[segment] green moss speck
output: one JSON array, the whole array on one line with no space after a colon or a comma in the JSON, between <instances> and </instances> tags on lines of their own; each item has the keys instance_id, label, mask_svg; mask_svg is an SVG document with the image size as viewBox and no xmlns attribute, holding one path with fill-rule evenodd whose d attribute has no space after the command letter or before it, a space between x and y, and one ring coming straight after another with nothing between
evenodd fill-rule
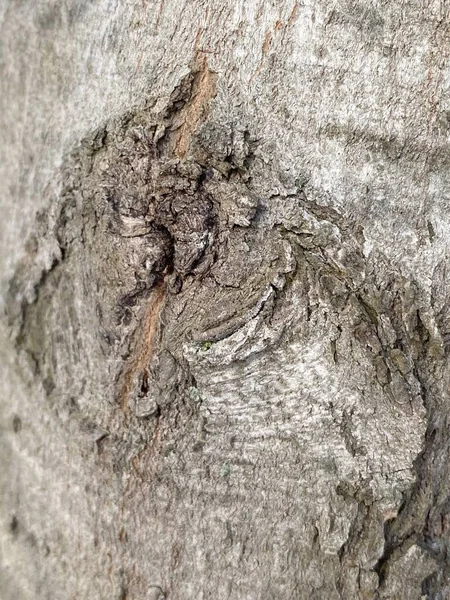
<instances>
[{"instance_id":1,"label":"green moss speck","mask_svg":"<svg viewBox=\"0 0 450 600\"><path fill-rule=\"evenodd\" d=\"M190 400L196 402L200 402L201 400L199 389L193 386L189 388L189 396Z\"/></svg>"},{"instance_id":2,"label":"green moss speck","mask_svg":"<svg viewBox=\"0 0 450 600\"><path fill-rule=\"evenodd\" d=\"M220 476L223 477L228 477L230 474L230 467L228 463L224 463L221 468L220 472Z\"/></svg>"}]
</instances>

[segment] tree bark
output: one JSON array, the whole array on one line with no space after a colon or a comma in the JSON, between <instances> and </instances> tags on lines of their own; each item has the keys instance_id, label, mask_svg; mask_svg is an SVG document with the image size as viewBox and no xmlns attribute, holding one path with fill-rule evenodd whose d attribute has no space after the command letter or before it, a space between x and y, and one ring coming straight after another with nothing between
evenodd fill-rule
<instances>
[{"instance_id":1,"label":"tree bark","mask_svg":"<svg viewBox=\"0 0 450 600\"><path fill-rule=\"evenodd\" d=\"M1 239L1 417L0 596L6 600L49 599L185 600L190 599L450 599L449 389L448 240L449 212L449 7L445 0L300 2L174 0L33 2L5 0L0 8Z\"/></svg>"}]
</instances>

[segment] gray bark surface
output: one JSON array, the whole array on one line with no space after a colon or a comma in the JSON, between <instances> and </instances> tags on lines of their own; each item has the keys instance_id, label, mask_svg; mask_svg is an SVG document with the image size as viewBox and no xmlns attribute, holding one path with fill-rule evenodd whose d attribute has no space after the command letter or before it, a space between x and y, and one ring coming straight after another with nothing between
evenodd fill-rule
<instances>
[{"instance_id":1,"label":"gray bark surface","mask_svg":"<svg viewBox=\"0 0 450 600\"><path fill-rule=\"evenodd\" d=\"M450 181L449 6L444 0L303 2L168 0L3 1L0 7L0 190L3 215L0 225L1 320L0 485L0 597L5 600L114 599L121 600L256 599L450 599L449 386L448 246Z\"/></svg>"}]
</instances>

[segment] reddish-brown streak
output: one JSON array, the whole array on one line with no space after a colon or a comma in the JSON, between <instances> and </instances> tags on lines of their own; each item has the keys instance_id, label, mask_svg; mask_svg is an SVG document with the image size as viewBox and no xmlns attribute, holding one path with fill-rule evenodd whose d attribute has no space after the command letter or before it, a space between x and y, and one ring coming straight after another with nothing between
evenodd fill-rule
<instances>
[{"instance_id":1,"label":"reddish-brown streak","mask_svg":"<svg viewBox=\"0 0 450 600\"><path fill-rule=\"evenodd\" d=\"M142 328L137 333L141 332L141 337L131 358L130 363L124 374L122 387L120 394L120 405L125 416L128 416L129 406L129 397L134 379L137 374L141 372L148 372L148 367L155 350L155 342L161 310L165 297L165 286L162 284L158 286L150 297L148 309L144 318Z\"/></svg>"}]
</instances>

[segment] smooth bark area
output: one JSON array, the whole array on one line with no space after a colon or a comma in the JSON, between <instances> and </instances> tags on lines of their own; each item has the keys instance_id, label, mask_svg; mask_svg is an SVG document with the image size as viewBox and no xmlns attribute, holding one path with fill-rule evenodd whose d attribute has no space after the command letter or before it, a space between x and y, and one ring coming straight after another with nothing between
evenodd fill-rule
<instances>
[{"instance_id":1,"label":"smooth bark area","mask_svg":"<svg viewBox=\"0 0 450 600\"><path fill-rule=\"evenodd\" d=\"M450 186L449 7L445 0L377 1L159 0L4 1L0 6L0 194L3 217L0 223L1 320L0 485L0 597L5 600L114 599L121 600L256 599L445 599L450 597L449 531L450 527L448 246Z\"/></svg>"}]
</instances>

